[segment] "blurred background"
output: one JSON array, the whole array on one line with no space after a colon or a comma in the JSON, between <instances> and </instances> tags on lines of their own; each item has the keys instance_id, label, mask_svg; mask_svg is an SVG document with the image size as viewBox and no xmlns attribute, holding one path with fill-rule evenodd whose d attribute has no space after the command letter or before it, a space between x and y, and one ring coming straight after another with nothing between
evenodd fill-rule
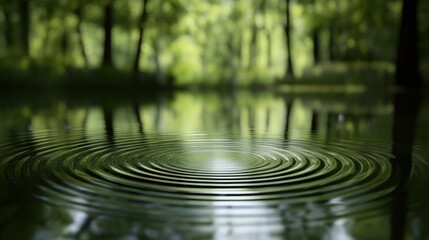
<instances>
[{"instance_id":1,"label":"blurred background","mask_svg":"<svg viewBox=\"0 0 429 240\"><path fill-rule=\"evenodd\" d=\"M158 0L82 0L76 1L54 0L0 0L0 70L2 86L56 86L60 85L91 86L123 85L134 83L145 85L178 87L187 86L233 86L270 85L274 83L349 84L386 86L394 84L394 76L400 50L401 35L405 46L415 46L416 51L403 46L406 57L414 58L421 67L421 75L427 80L429 55L429 15L429 3L425 1L407 1L411 6L402 8L402 0L250 0ZM403 14L407 20L401 33L401 21Z\"/></svg>"}]
</instances>

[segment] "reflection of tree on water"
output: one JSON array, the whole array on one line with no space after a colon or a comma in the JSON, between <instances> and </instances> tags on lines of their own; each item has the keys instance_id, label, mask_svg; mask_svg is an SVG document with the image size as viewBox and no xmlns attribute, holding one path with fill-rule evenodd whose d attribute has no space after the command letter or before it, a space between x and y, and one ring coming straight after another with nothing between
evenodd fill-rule
<instances>
[{"instance_id":1,"label":"reflection of tree on water","mask_svg":"<svg viewBox=\"0 0 429 240\"><path fill-rule=\"evenodd\" d=\"M407 222L407 189L406 187L412 172L413 149L416 121L422 98L417 92L412 92L407 94L396 93L394 101L394 107L393 144L392 149L393 159L391 160L393 168L392 178L399 180L393 205L391 221L391 231L392 239L404 239ZM416 89L423 85L420 74L419 63L419 52L418 9L419 0L403 0L400 32L396 65L396 85L410 89Z\"/></svg>"},{"instance_id":2,"label":"reflection of tree on water","mask_svg":"<svg viewBox=\"0 0 429 240\"><path fill-rule=\"evenodd\" d=\"M311 125L311 133L313 134L317 134L318 130L318 119L319 114L317 110L313 110L312 112Z\"/></svg>"},{"instance_id":3,"label":"reflection of tree on water","mask_svg":"<svg viewBox=\"0 0 429 240\"><path fill-rule=\"evenodd\" d=\"M75 229L74 237L77 239L81 239L90 232L91 232L90 228L93 223L103 214L93 215L89 215L81 212L75 211L70 210L70 216L74 217L75 222L72 224ZM106 135L109 143L112 144L114 143L114 112L113 107L103 107L103 119L104 117ZM131 105L133 114L137 123L138 128L138 132L143 136L143 143L147 141L144 137L144 127L143 121L140 114L140 104L138 100L134 100ZM85 115L84 122L86 122L87 115ZM86 124L85 127L86 130Z\"/></svg>"},{"instance_id":4,"label":"reflection of tree on water","mask_svg":"<svg viewBox=\"0 0 429 240\"><path fill-rule=\"evenodd\" d=\"M254 107L250 106L247 107L248 113L248 124L250 137L251 137L253 141L256 137L256 125L255 120L256 122L255 115L255 111Z\"/></svg>"},{"instance_id":5,"label":"reflection of tree on water","mask_svg":"<svg viewBox=\"0 0 429 240\"><path fill-rule=\"evenodd\" d=\"M339 115L343 115L346 122L354 126L360 122L368 123L372 119L367 118L367 114L357 113L351 114L331 106L330 104L322 103L325 106L318 108L316 105L303 109L300 101L296 101L288 100L279 104L279 108L274 107L269 110L272 102L265 102L252 105L246 102L245 104L238 103L234 106L228 100L220 104L208 102L206 104L207 109L201 117L202 121L207 120L202 127L203 130L207 129L208 131L225 129L223 127L227 126L235 131L230 132L230 136L237 136L236 133L243 133L239 130L245 129L246 137L248 132L247 126L254 130L250 135L258 140L261 136L260 132L267 132L268 127L275 128L278 135L282 135L283 126L288 130L294 130L299 128L300 113L305 112L305 128L310 131L315 131L314 126L319 126L318 130L321 138L325 130L326 115L330 115L329 119L331 127L339 137L351 137L355 136L346 132L345 125L339 121ZM119 218L109 217L101 214L87 215L85 211L76 211L66 207L54 210L42 204L39 206L34 206L27 202L22 202L24 210L20 213L20 217L13 220L15 226L26 225L34 225L31 231L36 234L45 233L51 231L57 232L59 236L72 236L72 238L83 239L87 238L96 239L104 239L112 236L108 234L109 230L114 231L115 237L138 236L150 236L144 235L145 231L156 237L189 236L193 234L200 234L196 230L197 226L180 229L180 223L171 221L162 226L154 224L152 226L148 226L151 220L151 214L144 221L147 223L143 225L141 219L135 220L129 220L126 224L122 224L123 218ZM113 105L100 110L102 113L95 117L100 109L94 112L87 108L83 112L83 118L76 118L70 117L69 120L72 126L81 126L85 129L92 125L92 130L96 124L98 133L102 133L104 144L106 144L106 136L119 142L121 135L121 129L115 128L123 123L124 118L120 118L121 106ZM285 233L279 233L277 236L289 237L293 239L300 239L304 238L313 239L334 239L338 236L339 232L351 232L353 227L353 221L345 223L338 220L331 224L323 224L316 226L310 225L314 223L303 220L297 224L288 225L286 216L284 224L278 222L274 223L282 226ZM144 131L153 132L164 130L171 117L168 113L163 115L166 121L155 121L154 128L152 124L152 119L157 119L156 114L165 111L166 105L162 106L158 104L155 111L146 110L138 101L130 102L126 106L128 117L133 124L137 123L132 134L136 136ZM397 213L394 217L394 224L402 222L404 227L406 222L403 213L397 206L399 198L394 207ZM193 105L176 114L173 118L181 114L186 116L189 112L194 110ZM2 227L8 225L7 221L0 220L1 224L0 228L8 232L10 237L13 232ZM413 105L412 100L400 107L394 107L401 110ZM87 145L85 141L91 142L92 132L88 131L88 139L82 140L82 145ZM237 223L233 218L227 227L233 230ZM408 127L402 127L402 131L410 130L412 125L402 125L407 123L403 122L397 126L410 126ZM25 217L33 214L35 219L27 223ZM221 119L214 128L212 119ZM329 209L323 214L334 218ZM213 236L206 233L197 236L203 236L209 238ZM264 201L254 202L261 206L265 206ZM7 215L6 214L3 207L0 211L3 217ZM316 203L309 201L308 204L329 204L325 202L321 203ZM374 111L373 118L379 117L378 112ZM406 142L407 137L395 138ZM51 124L47 120L43 119L43 124ZM285 138L285 140L292 141L291 136ZM144 125L144 120L148 121L149 125ZM401 176L407 174L405 172L400 172ZM282 136L279 136L279 141L283 141ZM154 141L162 140L162 136ZM248 193L253 193L250 187ZM400 228L394 230L400 233ZM257 123L264 123L266 119L266 125ZM64 120L59 122L64 125ZM401 199L405 202L405 196ZM94 122L97 117L99 121ZM358 132L364 129L357 129ZM240 121L240 116L244 120ZM79 119L77 124L75 119ZM159 147L154 144L154 148ZM214 226L209 226L212 230ZM139 140L144 137L138 137ZM102 138L96 138L98 141ZM395 143L401 144L395 140ZM301 213L305 215L306 211ZM203 229L206 225L200 227ZM30 211L33 207L35 210ZM387 118L391 118L389 114ZM158 130L156 126L160 126ZM303 208L306 206L304 202ZM231 208L231 212L235 209ZM381 231L385 231L384 227ZM395 164L401 169L398 164ZM407 169L406 164L404 168ZM75 229L72 231L68 229ZM117 228L121 230L114 230Z\"/></svg>"},{"instance_id":6,"label":"reflection of tree on water","mask_svg":"<svg viewBox=\"0 0 429 240\"><path fill-rule=\"evenodd\" d=\"M407 224L407 196L408 196L406 187L411 175L412 169L412 156L415 133L416 121L420 108L421 96L415 93L407 94L399 93L395 95L394 104L393 144L392 149L393 159L391 159L392 167L392 177L394 181L399 181L392 204L391 231L392 239L405 239L405 232Z\"/></svg>"},{"instance_id":7,"label":"reflection of tree on water","mask_svg":"<svg viewBox=\"0 0 429 240\"><path fill-rule=\"evenodd\" d=\"M9 141L13 147L7 151L14 152L13 159L8 161L8 165L4 165L1 161L5 161L2 156L0 159L0 171L2 176L0 183L0 239L31 239L32 235L37 231L37 225L28 225L22 226L21 222L32 221L34 216L42 215L43 211L42 207L38 206L34 202L30 194L34 192L40 179L33 179L29 185L29 180L21 179L23 172L29 172L29 169L20 169L21 172L16 171L13 167L18 166L30 156L38 156L38 150L37 141L34 135L31 115L24 118L24 124L18 123L21 127L21 132L25 132L25 141L23 141L23 135L14 130L10 130ZM3 148L1 153L6 155L12 153L7 153ZM49 222L49 219L43 219L42 222ZM19 152L18 149L25 149L25 151Z\"/></svg>"},{"instance_id":8,"label":"reflection of tree on water","mask_svg":"<svg viewBox=\"0 0 429 240\"><path fill-rule=\"evenodd\" d=\"M114 143L114 128L113 111L112 107L103 107L103 115L105 131L106 136L109 143L112 144Z\"/></svg>"},{"instance_id":9,"label":"reflection of tree on water","mask_svg":"<svg viewBox=\"0 0 429 240\"><path fill-rule=\"evenodd\" d=\"M138 102L136 101L134 101L133 104L132 109L133 107L133 114L135 115L136 121L138 125L138 130L140 134L144 135L143 121L142 120L140 113L140 106Z\"/></svg>"},{"instance_id":10,"label":"reflection of tree on water","mask_svg":"<svg viewBox=\"0 0 429 240\"><path fill-rule=\"evenodd\" d=\"M287 142L289 138L290 124L291 119L292 107L293 101L291 100L285 104L286 110L285 122L284 135L284 141Z\"/></svg>"}]
</instances>

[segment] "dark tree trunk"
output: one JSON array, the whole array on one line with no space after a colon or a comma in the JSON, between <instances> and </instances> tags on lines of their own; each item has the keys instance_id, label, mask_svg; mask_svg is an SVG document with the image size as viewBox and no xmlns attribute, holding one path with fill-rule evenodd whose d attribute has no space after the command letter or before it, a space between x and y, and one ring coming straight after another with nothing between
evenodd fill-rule
<instances>
[{"instance_id":1,"label":"dark tree trunk","mask_svg":"<svg viewBox=\"0 0 429 240\"><path fill-rule=\"evenodd\" d=\"M140 60L142 49L141 51L142 46L141 46L143 41L145 26L146 21L147 17L147 4L149 0L141 0L143 1L143 5L142 9L141 18L139 24L139 28L140 34L139 32L139 37L137 45L136 55L135 56L133 69L134 73L138 73L139 71Z\"/></svg>"},{"instance_id":2,"label":"dark tree trunk","mask_svg":"<svg viewBox=\"0 0 429 240\"><path fill-rule=\"evenodd\" d=\"M400 93L395 95L394 104L393 135L393 141L392 152L393 158L391 159L392 169L392 180L398 182L392 206L391 225L391 233L392 239L397 240L405 239L406 220L407 212L407 197L406 186L411 175L412 165L412 155L416 123L421 103L421 96L417 94L402 94Z\"/></svg>"},{"instance_id":3,"label":"dark tree trunk","mask_svg":"<svg viewBox=\"0 0 429 240\"><path fill-rule=\"evenodd\" d=\"M291 43L291 26L290 7L290 0L286 0L286 22L284 28L286 38L287 58L287 65L286 74L284 75L294 77L293 65L292 62Z\"/></svg>"},{"instance_id":4,"label":"dark tree trunk","mask_svg":"<svg viewBox=\"0 0 429 240\"><path fill-rule=\"evenodd\" d=\"M4 22L4 33L6 49L12 47L13 42L12 35L13 35L12 32L13 28L12 26L11 13L7 6L5 6L3 10L5 24Z\"/></svg>"},{"instance_id":5,"label":"dark tree trunk","mask_svg":"<svg viewBox=\"0 0 429 240\"><path fill-rule=\"evenodd\" d=\"M417 15L417 10L418 0L403 0L403 4L401 26L400 32L396 66L396 86L415 88L413 87L420 87L422 83L419 72L418 38Z\"/></svg>"},{"instance_id":6,"label":"dark tree trunk","mask_svg":"<svg viewBox=\"0 0 429 240\"><path fill-rule=\"evenodd\" d=\"M320 41L319 32L320 32L318 27L315 27L313 30L312 34L313 48L313 59L314 65L318 65L320 62Z\"/></svg>"},{"instance_id":7,"label":"dark tree trunk","mask_svg":"<svg viewBox=\"0 0 429 240\"><path fill-rule=\"evenodd\" d=\"M113 4L114 3L110 2L104 7L104 23L103 23L105 35L104 38L104 49L102 63L103 66L113 66L112 55L112 38L113 18Z\"/></svg>"},{"instance_id":8,"label":"dark tree trunk","mask_svg":"<svg viewBox=\"0 0 429 240\"><path fill-rule=\"evenodd\" d=\"M30 13L29 4L29 0L20 0L19 8L20 10L20 14L21 34L21 39L22 49L24 53L24 55L28 57L29 55L30 50L29 37Z\"/></svg>"},{"instance_id":9,"label":"dark tree trunk","mask_svg":"<svg viewBox=\"0 0 429 240\"><path fill-rule=\"evenodd\" d=\"M75 14L78 20L76 27L76 31L78 35L78 38L80 50L82 57L84 61L85 67L88 67L89 65L89 64L86 52L81 28L83 16L82 10L83 10L81 5L80 5L76 8L75 13Z\"/></svg>"}]
</instances>

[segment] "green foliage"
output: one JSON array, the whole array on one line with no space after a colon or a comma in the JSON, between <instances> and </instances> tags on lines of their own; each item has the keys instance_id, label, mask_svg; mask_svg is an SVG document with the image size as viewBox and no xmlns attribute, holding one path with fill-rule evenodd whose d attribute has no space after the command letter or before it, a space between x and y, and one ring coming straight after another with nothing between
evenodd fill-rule
<instances>
[{"instance_id":1,"label":"green foliage","mask_svg":"<svg viewBox=\"0 0 429 240\"><path fill-rule=\"evenodd\" d=\"M286 52L283 28L285 17L285 0L239 0L231 1L209 0L164 0L160 1L150 0L147 6L147 18L144 25L144 34L139 68L143 72L151 72L158 83L162 83L168 75L173 74L178 85L189 85L196 84L213 85L218 84L227 85L272 84L274 79L283 78ZM29 30L30 55L26 58L22 43L24 37L21 29L22 19L19 1L1 0L0 5L0 56L0 63L6 68L24 70L30 66L42 66L55 74L66 69L86 70L99 68L102 64L104 35L103 22L104 15L103 8L108 3L113 3L113 64L119 72L131 71L137 46L143 0L81 0L77 1L29 0L30 25ZM318 35L320 61L324 67L331 62L350 63L352 67L354 62L395 62L401 7L401 0L352 0L348 1L330 0L292 0L291 5L293 61L297 75L306 79L312 70L316 76L321 69L313 66L315 28ZM421 40L420 49L425 53L429 50L427 29L429 24L429 18L424 14L429 7L427 2L421 0L420 24ZM422 62L428 62L427 54L422 54Z\"/></svg>"}]
</instances>

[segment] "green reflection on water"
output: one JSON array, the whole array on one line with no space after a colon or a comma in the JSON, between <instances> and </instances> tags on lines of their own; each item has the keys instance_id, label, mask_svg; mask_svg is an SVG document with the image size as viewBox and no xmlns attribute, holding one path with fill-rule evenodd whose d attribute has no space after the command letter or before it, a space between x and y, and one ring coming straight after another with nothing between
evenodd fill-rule
<instances>
[{"instance_id":1,"label":"green reflection on water","mask_svg":"<svg viewBox=\"0 0 429 240\"><path fill-rule=\"evenodd\" d=\"M2 100L0 133L1 208L0 221L1 237L7 239L13 236L23 239L71 238L94 239L140 236L151 238L262 238L359 239L363 238L388 239L395 227L404 228L407 236L413 238L424 238L429 214L424 210L428 196L423 190L428 166L427 152L428 132L424 122L429 116L427 99L423 99L419 116L407 116L416 120L412 175L405 190L395 191L404 179L394 175L391 146L394 141L392 128L396 106L392 96L375 94L335 95L300 94L276 95L269 93L238 92L231 94L180 92L167 97L159 96L154 101L120 96L113 99L54 97L35 103L24 98L11 104ZM397 214L392 204L403 196L408 199L404 214ZM401 217L405 226L394 226L396 220ZM367 231L373 225L378 227L373 231Z\"/></svg>"}]
</instances>

